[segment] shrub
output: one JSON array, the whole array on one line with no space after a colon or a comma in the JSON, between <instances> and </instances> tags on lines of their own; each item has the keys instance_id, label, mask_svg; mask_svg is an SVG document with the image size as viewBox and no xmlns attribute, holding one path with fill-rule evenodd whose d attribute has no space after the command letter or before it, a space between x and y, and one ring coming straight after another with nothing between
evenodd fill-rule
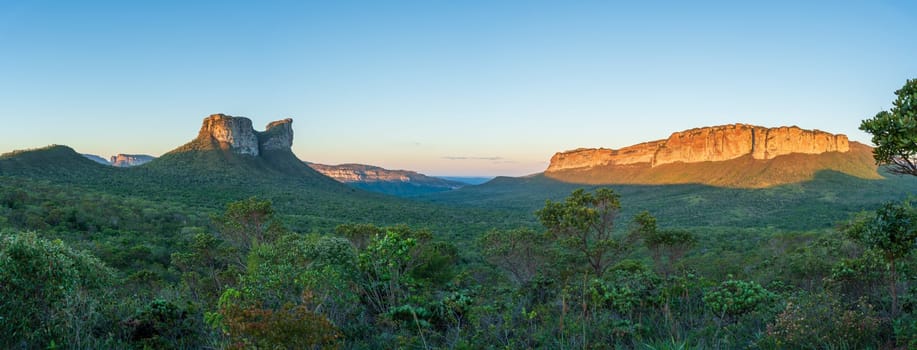
<instances>
[{"instance_id":1,"label":"shrub","mask_svg":"<svg viewBox=\"0 0 917 350\"><path fill-rule=\"evenodd\" d=\"M753 281L729 280L723 282L717 287L705 294L703 299L707 306L717 315L736 316L740 316L771 304L777 298L774 294Z\"/></svg>"},{"instance_id":2,"label":"shrub","mask_svg":"<svg viewBox=\"0 0 917 350\"><path fill-rule=\"evenodd\" d=\"M821 293L816 295L807 294L791 299L773 322L767 326L764 343L779 348L824 348L828 347L855 348L873 347L877 345L881 321L873 307L862 299L851 309L843 306L836 296Z\"/></svg>"},{"instance_id":3,"label":"shrub","mask_svg":"<svg viewBox=\"0 0 917 350\"><path fill-rule=\"evenodd\" d=\"M32 348L45 347L52 344L76 348L92 347L93 343L93 328L105 321L101 311L108 296L107 288L112 284L113 272L96 258L88 254L72 250L59 240L51 241L40 238L34 233L0 234L0 347L8 348L24 346Z\"/></svg>"}]
</instances>

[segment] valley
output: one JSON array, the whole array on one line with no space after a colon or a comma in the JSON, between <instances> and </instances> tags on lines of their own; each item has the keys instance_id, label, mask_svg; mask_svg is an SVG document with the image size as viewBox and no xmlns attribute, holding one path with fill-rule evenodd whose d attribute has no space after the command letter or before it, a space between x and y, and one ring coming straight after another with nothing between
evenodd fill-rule
<instances>
[{"instance_id":1,"label":"valley","mask_svg":"<svg viewBox=\"0 0 917 350\"><path fill-rule=\"evenodd\" d=\"M521 328L529 321L512 316L537 307L551 324L564 314L550 303L517 300L506 288L536 300L546 293L592 294L594 313L608 320L581 316L562 321L572 327L591 327L587 336L624 347L650 344L643 336L665 333L665 327L714 329L721 320L709 311L689 311L715 307L712 295L731 292L730 284L743 283L766 299L755 310L810 289L854 256L857 264L874 264L845 232L869 220L872 211L890 202L905 203L917 190L917 179L874 166L870 148L857 142L823 149L800 146L809 151L757 157L753 147L732 144L739 138L721 137L722 127L673 134L690 152L654 141L647 156L623 150L579 150L556 154L546 172L523 177L499 177L474 185L364 165L325 166L301 161L292 151L292 118L269 123L264 131L256 131L247 118L216 114L205 118L197 138L159 157L127 168L109 165L60 145L0 155L0 231L4 236L3 250L55 240L66 243L74 263L102 264L121 287L105 301L134 297L133 309L108 309L103 316L137 324L122 338L108 338L123 347L195 348L226 340L202 324L208 316L161 297L169 288L181 288L193 294L181 297L196 308L210 309L227 318L221 324L253 344L269 339L240 330L251 322L274 324L281 321L247 319L242 310L294 311L261 303L304 288L325 293L320 302L339 309L335 314L308 310L296 317L316 318L315 329L300 328L277 339L354 348L389 343L388 335L400 334L416 342L432 336L439 345L461 340L439 332L461 326L475 328L476 337L501 338L490 330L495 312L511 319L502 327ZM776 316L764 310L740 314L726 335L732 341L773 346L774 336L754 337L754 322ZM581 220L595 220L607 236L589 233L584 242L619 247L610 252L587 246L577 258L575 242L560 237L577 232ZM138 333L160 306L185 311L166 316L185 335L168 339L170 330L156 328L151 338ZM578 285L562 281L571 274L586 273L574 267L595 256L610 261L578 292L559 292ZM552 347L561 331L545 326L542 331L512 338L536 347ZM686 241L683 253L651 244L657 235ZM676 322L655 318L658 302L683 312ZM699 158L662 163L655 160L664 147L666 154L695 154ZM879 285L860 288L848 295L879 297ZM626 296L645 304L621 310L613 301ZM714 347L719 338L690 333L694 342ZM351 319L372 314L395 323L389 325ZM403 318L412 311L423 324L417 332ZM868 283L867 270L857 270L849 283ZM679 299L665 299L673 283L683 285ZM390 280L392 268L403 269L406 280ZM643 317L642 330L619 323ZM389 259L406 259L396 265L363 265ZM876 311L858 310L859 317L880 317ZM473 325L459 319L458 315L480 317ZM231 309L220 299L241 297ZM614 338L602 338L604 328L618 331ZM393 243L407 255L388 255ZM79 251L101 260L85 262ZM552 215L571 216L555 222ZM375 336L365 332L387 329Z\"/></svg>"}]
</instances>

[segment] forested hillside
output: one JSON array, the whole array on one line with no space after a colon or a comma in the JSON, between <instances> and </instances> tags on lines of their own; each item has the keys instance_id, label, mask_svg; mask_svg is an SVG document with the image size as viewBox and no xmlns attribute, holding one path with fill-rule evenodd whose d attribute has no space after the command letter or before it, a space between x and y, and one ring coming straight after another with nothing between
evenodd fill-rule
<instances>
[{"instance_id":1,"label":"forested hillside","mask_svg":"<svg viewBox=\"0 0 917 350\"><path fill-rule=\"evenodd\" d=\"M654 348L896 348L917 346L914 277L913 229L917 211L907 197L917 190L917 179L882 171L883 179L864 179L825 170L810 181L759 189L726 188L700 185L647 185L581 186L539 176L495 179L485 184L408 200L353 189L313 171L286 149L245 154L195 141L149 163L127 169L100 165L61 145L0 156L0 344L7 348L140 348L187 349L210 348L442 348L463 349Z\"/></svg>"}]
</instances>

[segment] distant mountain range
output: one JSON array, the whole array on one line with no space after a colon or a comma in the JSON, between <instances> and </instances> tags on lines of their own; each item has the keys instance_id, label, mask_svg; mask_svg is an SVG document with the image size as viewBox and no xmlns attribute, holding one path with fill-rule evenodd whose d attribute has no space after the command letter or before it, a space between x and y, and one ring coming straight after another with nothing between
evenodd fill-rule
<instances>
[{"instance_id":1,"label":"distant mountain range","mask_svg":"<svg viewBox=\"0 0 917 350\"><path fill-rule=\"evenodd\" d=\"M112 157L108 160L100 156L91 154L82 154L83 156L100 164L121 167L128 167L140 165L147 163L156 158L152 156L140 154L118 154Z\"/></svg>"},{"instance_id":2,"label":"distant mountain range","mask_svg":"<svg viewBox=\"0 0 917 350\"><path fill-rule=\"evenodd\" d=\"M306 162L309 166L323 174L343 183L366 190L401 196L409 196L421 194L453 190L466 186L466 183L433 177L407 170L392 170L370 165L352 164L328 165Z\"/></svg>"}]
</instances>

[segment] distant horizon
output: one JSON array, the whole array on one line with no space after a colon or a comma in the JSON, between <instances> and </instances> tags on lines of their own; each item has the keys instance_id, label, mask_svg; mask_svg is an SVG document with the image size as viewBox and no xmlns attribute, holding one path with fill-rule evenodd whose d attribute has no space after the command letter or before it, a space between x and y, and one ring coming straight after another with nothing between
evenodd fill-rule
<instances>
[{"instance_id":1,"label":"distant horizon","mask_svg":"<svg viewBox=\"0 0 917 350\"><path fill-rule=\"evenodd\" d=\"M421 2L406 1L326 3L283 1L241 3L162 1L152 2L0 2L0 43L9 54L0 56L0 153L58 143L88 154L145 154L159 156L195 137L202 118L214 113L249 117L259 131L269 121L294 117L294 152L302 160L326 164L355 163L434 174L523 176L545 170L553 153L579 148L617 148L667 137L670 133L697 127L741 123L772 127L792 125L846 135L853 141L869 144L869 135L857 129L861 121L891 107L895 91L917 74L917 45L901 45L902 33L917 33L917 2L879 1L856 3L775 1L764 3L707 2L655 3L505 1Z\"/></svg>"}]
</instances>

